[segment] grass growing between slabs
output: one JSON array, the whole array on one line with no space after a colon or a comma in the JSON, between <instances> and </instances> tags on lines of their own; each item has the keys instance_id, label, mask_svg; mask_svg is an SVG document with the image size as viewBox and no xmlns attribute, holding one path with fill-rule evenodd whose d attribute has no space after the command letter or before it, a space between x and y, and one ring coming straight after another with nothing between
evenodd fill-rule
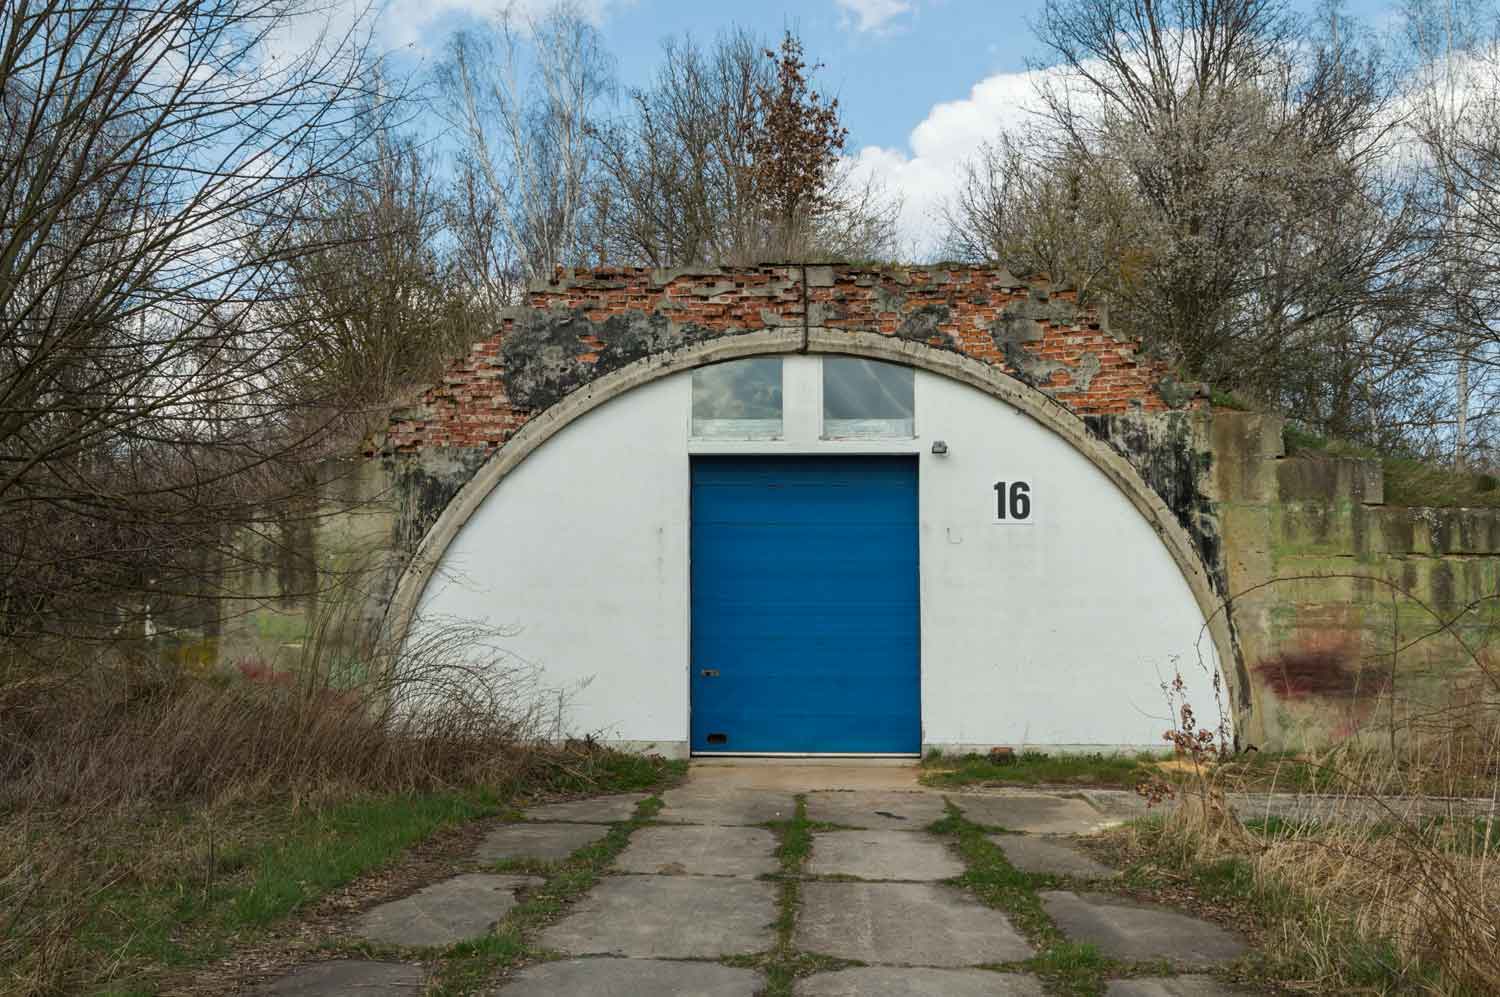
<instances>
[{"instance_id":1,"label":"grass growing between slabs","mask_svg":"<svg viewBox=\"0 0 1500 997\"><path fill-rule=\"evenodd\" d=\"M1040 889L1071 888L1077 885L1057 877L1033 875L1016 869L998 846L988 839L995 830L969 821L950 802L948 815L928 827L928 832L948 840L962 860L967 870L955 883L989 906L1005 913L1015 928L1038 950L1033 958L998 968L1039 976L1050 993L1078 997L1093 997L1104 994L1108 979L1144 975L1172 975L1171 965L1165 962L1133 963L1108 958L1092 945L1070 941L1062 934L1044 908L1039 893Z\"/></svg>"},{"instance_id":2,"label":"grass growing between slabs","mask_svg":"<svg viewBox=\"0 0 1500 997\"><path fill-rule=\"evenodd\" d=\"M631 834L650 823L662 807L662 799L656 794L640 802L630 820L612 825L604 837L575 851L563 862L527 870L545 874L545 883L525 896L489 935L456 944L444 951L428 993L433 997L464 997L486 991L501 971L552 956L529 941L534 934L563 915L570 906L593 888L629 842ZM683 769L679 763L671 771L679 775ZM510 865L501 865L508 871L518 871Z\"/></svg>"},{"instance_id":3,"label":"grass growing between slabs","mask_svg":"<svg viewBox=\"0 0 1500 997\"><path fill-rule=\"evenodd\" d=\"M797 794L793 816L789 820L768 822L765 826L779 839L776 854L780 869L775 878L777 885L777 918L774 924L776 940L771 952L751 956L731 957L720 960L726 965L759 970L766 977L762 997L792 997L796 979L857 964L844 960L799 951L795 946L794 933L801 902L801 873L812 850L814 831L823 829L823 825L807 820L805 794Z\"/></svg>"},{"instance_id":4,"label":"grass growing between slabs","mask_svg":"<svg viewBox=\"0 0 1500 997\"><path fill-rule=\"evenodd\" d=\"M1493 751L1476 760L1455 760L1432 750L1425 756L1415 751L1396 765L1385 751L1360 751L1346 744L1317 756L1283 752L1257 752L1204 762L1200 773L1191 762L1150 753L1128 754L1099 753L1054 755L1030 750L1009 756L928 754L921 763L920 782L935 788L1026 786L1066 786L1133 790L1145 779L1157 779L1183 787L1206 775L1233 791L1347 796L1354 785L1361 795L1402 796L1413 794L1488 798L1494 795L1497 766Z\"/></svg>"},{"instance_id":5,"label":"grass growing between slabs","mask_svg":"<svg viewBox=\"0 0 1500 997\"><path fill-rule=\"evenodd\" d=\"M1122 884L1138 892L1191 896L1204 907L1235 919L1259 939L1258 949L1244 967L1254 982L1319 993L1424 994L1471 997L1496 993L1500 974L1495 935L1500 902L1489 866L1493 863L1489 823L1467 819L1364 822L1339 815L1324 821L1259 820L1240 822L1209 800L1190 798L1170 812L1107 832L1099 847L1123 870Z\"/></svg>"}]
</instances>

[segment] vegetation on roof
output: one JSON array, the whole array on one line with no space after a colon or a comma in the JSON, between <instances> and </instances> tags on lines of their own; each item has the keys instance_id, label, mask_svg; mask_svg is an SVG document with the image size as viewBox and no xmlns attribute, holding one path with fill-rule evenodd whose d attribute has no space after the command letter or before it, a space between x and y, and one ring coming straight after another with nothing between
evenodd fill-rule
<instances>
[{"instance_id":1,"label":"vegetation on roof","mask_svg":"<svg viewBox=\"0 0 1500 997\"><path fill-rule=\"evenodd\" d=\"M1459 470L1413 455L1383 454L1370 447L1321 437L1289 422L1283 432L1286 456L1336 457L1380 461L1384 476L1384 500L1387 505L1449 508L1462 507L1500 507L1500 480L1492 473Z\"/></svg>"}]
</instances>

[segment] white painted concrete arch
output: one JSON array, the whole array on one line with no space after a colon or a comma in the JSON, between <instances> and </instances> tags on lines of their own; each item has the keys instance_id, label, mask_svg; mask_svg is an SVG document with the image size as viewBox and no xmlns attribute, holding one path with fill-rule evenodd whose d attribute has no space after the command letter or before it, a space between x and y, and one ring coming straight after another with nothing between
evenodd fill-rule
<instances>
[{"instance_id":1,"label":"white painted concrete arch","mask_svg":"<svg viewBox=\"0 0 1500 997\"><path fill-rule=\"evenodd\" d=\"M672 373L624 392L576 418L496 480L442 550L417 604L417 620L456 618L511 628L503 649L535 667L548 702L560 702L560 730L683 754L689 731L689 463L692 453L919 453L923 744L957 751L1001 745L1065 748L1159 748L1170 717L1161 687L1180 666L1201 717L1215 716L1208 672L1218 664L1195 593L1154 525L1098 465L1036 418L981 390L925 370L916 371L916 440L872 442L820 440L819 356L793 354L784 359L785 439L772 442L707 444L689 440L691 371ZM1028 480L1034 510L1029 526L1003 525L996 520L994 483ZM945 457L929 453L938 438L949 444Z\"/></svg>"}]
</instances>

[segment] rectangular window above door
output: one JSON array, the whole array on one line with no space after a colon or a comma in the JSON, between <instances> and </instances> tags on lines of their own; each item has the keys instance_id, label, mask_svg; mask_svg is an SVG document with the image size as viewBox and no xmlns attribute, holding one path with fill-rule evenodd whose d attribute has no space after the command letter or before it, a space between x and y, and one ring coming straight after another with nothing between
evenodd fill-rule
<instances>
[{"instance_id":1,"label":"rectangular window above door","mask_svg":"<svg viewBox=\"0 0 1500 997\"><path fill-rule=\"evenodd\" d=\"M764 440L781 439L783 430L782 360L778 357L735 360L695 369L692 376L691 436L697 439L737 440Z\"/></svg>"},{"instance_id":2,"label":"rectangular window above door","mask_svg":"<svg viewBox=\"0 0 1500 997\"><path fill-rule=\"evenodd\" d=\"M829 439L909 438L915 437L914 412L914 370L910 367L859 358L843 357L825 357L822 362L823 386L823 437Z\"/></svg>"}]
</instances>

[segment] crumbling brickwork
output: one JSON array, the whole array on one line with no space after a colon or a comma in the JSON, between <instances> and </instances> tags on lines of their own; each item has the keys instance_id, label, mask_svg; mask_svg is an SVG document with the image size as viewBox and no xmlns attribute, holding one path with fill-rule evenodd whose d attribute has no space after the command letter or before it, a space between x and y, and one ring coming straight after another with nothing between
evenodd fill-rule
<instances>
[{"instance_id":1,"label":"crumbling brickwork","mask_svg":"<svg viewBox=\"0 0 1500 997\"><path fill-rule=\"evenodd\" d=\"M1082 417L1201 407L1201 393L1174 380L1170 365L1109 330L1096 311L1078 306L1074 292L1021 281L1001 268L949 266L887 268L817 265L769 265L743 268L697 268L666 271L632 268L566 272L531 289L525 306L500 317L495 334L447 369L440 383L427 390L413 407L395 414L386 437L372 448L392 454L445 446L490 451L504 444L529 418L590 381L644 357L715 338L765 330L809 327L877 333L954 351L992 365L1047 394Z\"/></svg>"}]
</instances>

